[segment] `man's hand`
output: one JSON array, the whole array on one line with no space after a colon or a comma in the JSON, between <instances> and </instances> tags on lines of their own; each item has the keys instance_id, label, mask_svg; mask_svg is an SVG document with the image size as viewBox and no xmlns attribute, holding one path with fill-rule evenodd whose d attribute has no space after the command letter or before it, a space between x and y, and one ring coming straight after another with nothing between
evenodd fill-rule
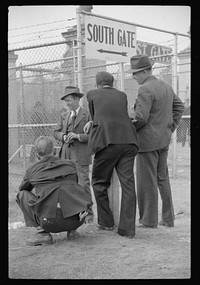
<instances>
[{"instance_id":1,"label":"man's hand","mask_svg":"<svg viewBox=\"0 0 200 285\"><path fill-rule=\"evenodd\" d=\"M79 135L73 132L69 132L66 137L66 141L65 139L66 142L70 142L75 139L79 140Z\"/></svg>"},{"instance_id":2,"label":"man's hand","mask_svg":"<svg viewBox=\"0 0 200 285\"><path fill-rule=\"evenodd\" d=\"M93 122L92 121L88 121L84 127L83 130L85 134L88 134L89 133L91 128L93 124Z\"/></svg>"}]
</instances>

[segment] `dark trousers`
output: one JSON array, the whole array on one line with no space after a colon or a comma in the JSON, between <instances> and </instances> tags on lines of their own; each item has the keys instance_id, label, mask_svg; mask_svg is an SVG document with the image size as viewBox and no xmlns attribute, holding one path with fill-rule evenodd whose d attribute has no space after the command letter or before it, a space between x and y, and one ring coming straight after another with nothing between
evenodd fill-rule
<instances>
[{"instance_id":1,"label":"dark trousers","mask_svg":"<svg viewBox=\"0 0 200 285\"><path fill-rule=\"evenodd\" d=\"M135 157L139 149L133 144L128 145L126 144L120 144L118 145L110 145L95 154L93 165L92 176L92 184L97 205L98 223L104 226L110 227L114 225L114 220L112 212L109 206L109 201L108 194L107 190L110 185L111 176L115 167L121 186L122 190L122 194L120 215L118 231L122 234L127 235L134 235L135 233L136 200L135 185L134 175L133 170Z\"/></svg>"},{"instance_id":2,"label":"dark trousers","mask_svg":"<svg viewBox=\"0 0 200 285\"><path fill-rule=\"evenodd\" d=\"M174 212L172 198L170 183L169 179L167 163L168 151L168 147L155 151L138 153L136 161L136 172L137 192L137 196L139 211L139 223L149 226L158 226L158 187L162 202L162 221L167 222L173 222L175 218L174 217Z\"/></svg>"},{"instance_id":3,"label":"dark trousers","mask_svg":"<svg viewBox=\"0 0 200 285\"><path fill-rule=\"evenodd\" d=\"M29 202L30 203L35 201L36 202L38 198L31 192L26 190L23 190L18 193L16 197L16 201L23 213L26 226L29 227L36 227L40 226L42 228L46 231L55 233L65 231L70 231L75 230L82 225L85 219L81 221L79 221L79 215L77 214L70 217L66 218L63 217L61 208L57 208L57 211L56 218L41 218L36 215L29 206Z\"/></svg>"}]
</instances>

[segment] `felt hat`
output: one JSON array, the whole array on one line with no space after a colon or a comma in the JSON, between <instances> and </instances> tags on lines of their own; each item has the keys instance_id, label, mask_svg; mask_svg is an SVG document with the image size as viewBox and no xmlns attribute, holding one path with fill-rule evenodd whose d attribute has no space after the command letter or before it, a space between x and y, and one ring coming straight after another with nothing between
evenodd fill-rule
<instances>
[{"instance_id":1,"label":"felt hat","mask_svg":"<svg viewBox=\"0 0 200 285\"><path fill-rule=\"evenodd\" d=\"M80 91L78 87L72 86L66 86L64 91L64 95L62 95L61 100L64 100L65 97L69 95L73 95L72 94L80 98L84 96L84 94L82 93L80 93Z\"/></svg>"},{"instance_id":2,"label":"felt hat","mask_svg":"<svg viewBox=\"0 0 200 285\"><path fill-rule=\"evenodd\" d=\"M128 71L128 73L132 73L133 74L138 72L149 68L153 66L154 62L151 61L147 55L135 55L137 56L132 56L130 60L131 66L131 67Z\"/></svg>"}]
</instances>

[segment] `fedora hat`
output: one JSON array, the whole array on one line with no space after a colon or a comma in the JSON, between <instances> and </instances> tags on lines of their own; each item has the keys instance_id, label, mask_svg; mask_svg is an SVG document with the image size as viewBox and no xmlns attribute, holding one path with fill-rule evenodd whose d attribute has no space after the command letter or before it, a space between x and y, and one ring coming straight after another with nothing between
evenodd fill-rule
<instances>
[{"instance_id":1,"label":"fedora hat","mask_svg":"<svg viewBox=\"0 0 200 285\"><path fill-rule=\"evenodd\" d=\"M80 91L78 87L72 86L66 86L64 91L64 95L62 95L61 100L64 100L65 97L72 94L75 95L80 98L84 96L84 94L82 93L80 93Z\"/></svg>"},{"instance_id":2,"label":"fedora hat","mask_svg":"<svg viewBox=\"0 0 200 285\"><path fill-rule=\"evenodd\" d=\"M131 67L128 71L128 73L136 73L143 70L147 69L153 66L154 62L151 61L147 55L135 55L137 56L132 56L130 60Z\"/></svg>"}]
</instances>

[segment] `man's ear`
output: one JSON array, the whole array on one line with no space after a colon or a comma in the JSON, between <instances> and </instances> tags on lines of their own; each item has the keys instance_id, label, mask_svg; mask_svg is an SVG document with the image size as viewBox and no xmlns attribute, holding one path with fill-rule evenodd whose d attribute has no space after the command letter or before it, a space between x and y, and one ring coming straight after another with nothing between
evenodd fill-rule
<instances>
[{"instance_id":1,"label":"man's ear","mask_svg":"<svg viewBox=\"0 0 200 285\"><path fill-rule=\"evenodd\" d=\"M39 161L41 158L38 154L37 152L36 155L36 156Z\"/></svg>"}]
</instances>

